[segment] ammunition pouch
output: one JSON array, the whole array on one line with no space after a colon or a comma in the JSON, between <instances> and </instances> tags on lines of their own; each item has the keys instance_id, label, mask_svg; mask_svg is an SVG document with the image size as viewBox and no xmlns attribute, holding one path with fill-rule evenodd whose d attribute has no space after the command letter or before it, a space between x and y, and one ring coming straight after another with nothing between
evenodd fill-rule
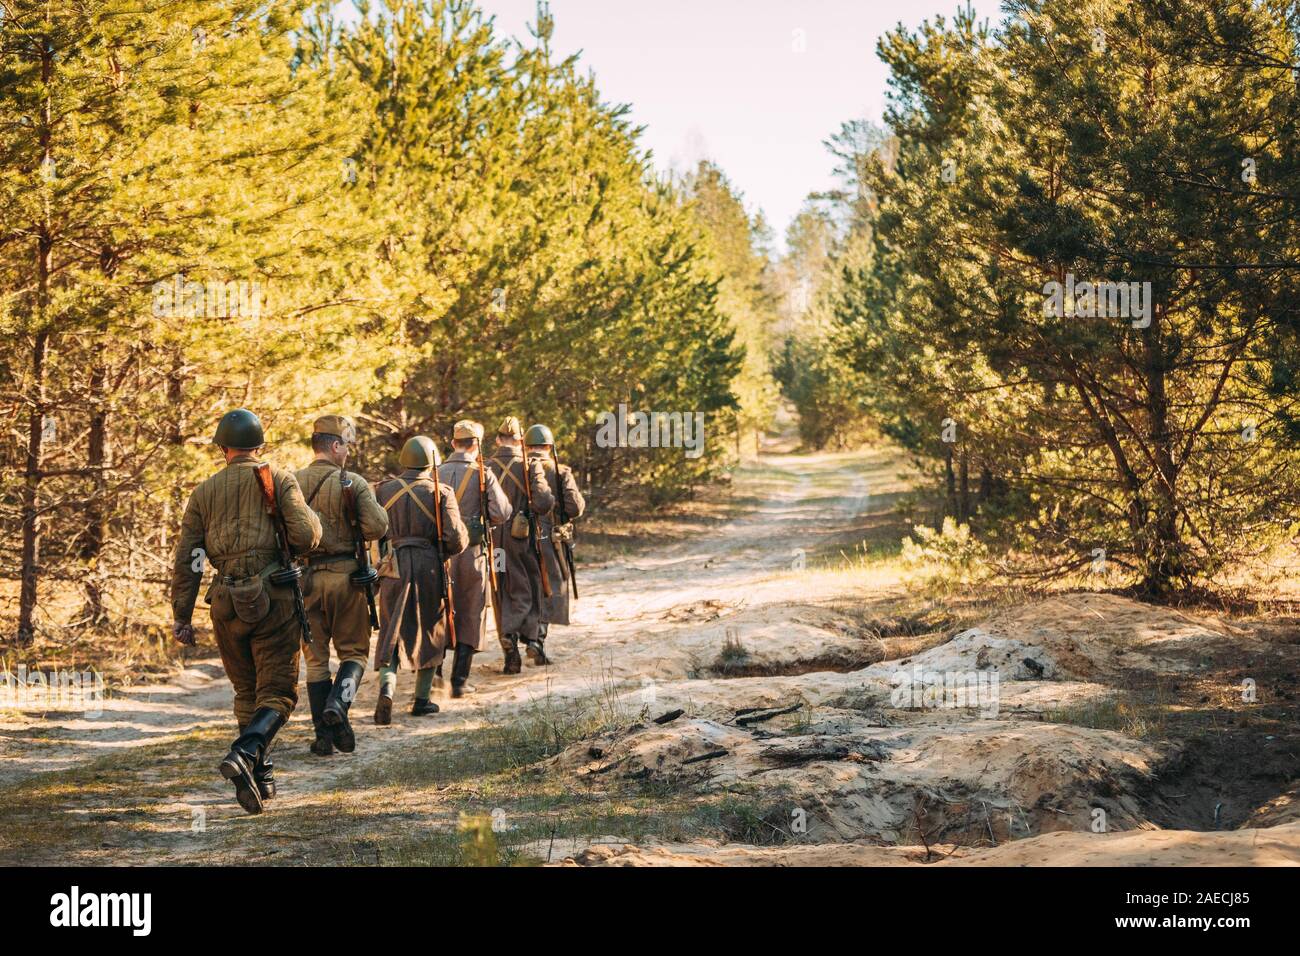
<instances>
[{"instance_id":1,"label":"ammunition pouch","mask_svg":"<svg viewBox=\"0 0 1300 956\"><path fill-rule=\"evenodd\" d=\"M223 582L228 590L236 617L245 624L257 624L268 615L271 605L271 600L266 588L263 576L261 574L243 578L224 578Z\"/></svg>"},{"instance_id":2,"label":"ammunition pouch","mask_svg":"<svg viewBox=\"0 0 1300 956\"><path fill-rule=\"evenodd\" d=\"M529 536L529 528L530 522L528 516L522 511L517 511L512 518L509 531L511 538L518 540L526 540Z\"/></svg>"},{"instance_id":3,"label":"ammunition pouch","mask_svg":"<svg viewBox=\"0 0 1300 956\"><path fill-rule=\"evenodd\" d=\"M484 522L482 516L475 516L467 519L465 521L469 536L468 547L475 547L483 543L485 532Z\"/></svg>"}]
</instances>

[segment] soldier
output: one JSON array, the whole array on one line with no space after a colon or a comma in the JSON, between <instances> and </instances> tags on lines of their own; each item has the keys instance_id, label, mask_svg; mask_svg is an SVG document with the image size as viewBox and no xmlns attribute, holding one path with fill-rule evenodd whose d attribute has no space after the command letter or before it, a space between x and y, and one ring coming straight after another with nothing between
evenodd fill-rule
<instances>
[{"instance_id":1,"label":"soldier","mask_svg":"<svg viewBox=\"0 0 1300 956\"><path fill-rule=\"evenodd\" d=\"M485 537L511 517L512 508L495 475L479 462L484 429L480 423L463 419L454 426L452 444L454 451L439 469L439 479L453 488L460 513L469 531L469 547L452 560L453 604L455 615L456 642L451 675L451 697L457 698L474 691L467 683L474 653L481 650L486 633L486 599L490 589L491 574L487 562ZM439 627L440 648L445 652L446 628ZM488 512L486 526L483 515L484 503Z\"/></svg>"},{"instance_id":2,"label":"soldier","mask_svg":"<svg viewBox=\"0 0 1300 956\"><path fill-rule=\"evenodd\" d=\"M547 426L536 424L529 428L524 437L528 457L541 462L546 474L548 487L555 506L539 513L541 544L551 589L550 598L543 598L535 643L529 646L529 653L536 665L550 664L543 649L550 624L569 625L570 581L573 574L562 544L572 539L572 522L584 513L585 501L570 468L558 464L552 432ZM564 523L560 521L561 503L564 511Z\"/></svg>"},{"instance_id":3,"label":"soldier","mask_svg":"<svg viewBox=\"0 0 1300 956\"><path fill-rule=\"evenodd\" d=\"M461 518L453 491L431 477L440 460L434 441L424 435L408 439L398 459L404 470L399 476L378 485L377 498L388 513L390 552L381 563L381 624L374 662L380 673L380 693L374 716L375 724L390 724L400 658L417 670L412 715L421 716L438 713L439 707L429 699L434 677L434 669L441 661L441 651L435 631L444 617L444 568L436 546L440 543L443 560L465 551L470 536Z\"/></svg>"},{"instance_id":4,"label":"soldier","mask_svg":"<svg viewBox=\"0 0 1300 956\"><path fill-rule=\"evenodd\" d=\"M274 517L266 509L256 469L269 469L277 513L283 517L289 545L301 554L318 545L322 532L319 520L306 504L294 474L258 461L265 437L260 421L249 411L238 408L222 417L213 440L225 456L226 466L200 484L188 499L177 544L171 593L174 638L188 647L196 643L191 618L201 581L203 560L211 563L217 573L206 595L218 649L235 693L234 710L240 733L219 769L234 785L238 802L248 813L260 813L275 791L270 750L274 736L288 718L297 702L298 648L302 635L291 586L272 584L271 573L281 568Z\"/></svg>"},{"instance_id":5,"label":"soldier","mask_svg":"<svg viewBox=\"0 0 1300 956\"><path fill-rule=\"evenodd\" d=\"M533 650L541 618L543 593L540 581L540 566L533 548L535 540L530 528L529 515L547 512L554 506L554 498L540 461L525 462L522 444L522 431L518 419L512 416L505 419L498 430L496 448L488 464L508 497L513 514L511 523L496 530L494 541L504 556L504 576L497 581L501 600L501 644L505 659L503 674L519 674L522 667L518 646L521 639L529 649L530 659L537 660Z\"/></svg>"},{"instance_id":6,"label":"soldier","mask_svg":"<svg viewBox=\"0 0 1300 956\"><path fill-rule=\"evenodd\" d=\"M344 471L350 445L356 442L356 428L348 417L329 415L315 420L311 441L316 460L295 474L307 502L321 520L322 534L319 546L307 557L312 581L306 602L313 642L303 647L307 665L307 688L315 734L310 750L318 756L328 756L336 749L348 754L355 750L355 735L347 714L361 682L370 650L371 626L366 588L358 561L353 521L358 525L363 541L379 540L388 530L388 514L378 504L368 482L358 474ZM329 669L331 640L340 662L332 683Z\"/></svg>"}]
</instances>

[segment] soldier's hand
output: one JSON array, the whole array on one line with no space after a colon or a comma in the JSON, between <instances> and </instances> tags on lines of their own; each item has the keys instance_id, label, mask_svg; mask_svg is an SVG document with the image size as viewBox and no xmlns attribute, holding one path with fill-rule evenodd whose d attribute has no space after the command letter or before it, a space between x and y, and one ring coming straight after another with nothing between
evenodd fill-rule
<instances>
[{"instance_id":1,"label":"soldier's hand","mask_svg":"<svg viewBox=\"0 0 1300 956\"><path fill-rule=\"evenodd\" d=\"M185 646L194 646L196 642L195 632L193 626L188 622L173 622L173 635L175 640L179 643Z\"/></svg>"}]
</instances>

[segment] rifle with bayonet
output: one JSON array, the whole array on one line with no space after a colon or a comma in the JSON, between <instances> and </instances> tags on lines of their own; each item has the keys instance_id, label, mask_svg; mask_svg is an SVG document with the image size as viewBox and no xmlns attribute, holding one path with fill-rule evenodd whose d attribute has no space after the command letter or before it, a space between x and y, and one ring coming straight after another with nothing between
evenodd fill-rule
<instances>
[{"instance_id":1,"label":"rifle with bayonet","mask_svg":"<svg viewBox=\"0 0 1300 956\"><path fill-rule=\"evenodd\" d=\"M528 539L530 548L538 564L540 573L540 581L544 598L552 598L552 590L546 564L540 543L540 530L537 516L533 503L533 498L531 484L530 462L525 451L522 461L523 482L527 501Z\"/></svg>"},{"instance_id":2,"label":"rifle with bayonet","mask_svg":"<svg viewBox=\"0 0 1300 956\"><path fill-rule=\"evenodd\" d=\"M275 533L281 568L268 575L269 582L274 585L290 587L294 599L295 615L299 623L303 644L310 644L312 640L310 626L306 612L301 584L303 574L302 569L294 560L284 516L277 503L274 480L269 462L254 465L254 471L261 493L266 513L271 517Z\"/></svg>"},{"instance_id":3,"label":"rifle with bayonet","mask_svg":"<svg viewBox=\"0 0 1300 956\"><path fill-rule=\"evenodd\" d=\"M486 472L480 439L479 453L477 457L480 504L480 515L483 526L483 536L485 544L485 554L488 566L490 595L494 618L499 638L504 640L495 559L495 550L492 535L489 504L486 487Z\"/></svg>"},{"instance_id":4,"label":"rifle with bayonet","mask_svg":"<svg viewBox=\"0 0 1300 956\"><path fill-rule=\"evenodd\" d=\"M564 566L561 569L563 575L566 566L574 600L578 599L579 595L576 579L572 541L572 529L567 510L565 487L559 460L557 447L552 445L552 456L556 466L558 523L553 527L552 534L553 539L558 539L561 547Z\"/></svg>"},{"instance_id":5,"label":"rifle with bayonet","mask_svg":"<svg viewBox=\"0 0 1300 956\"><path fill-rule=\"evenodd\" d=\"M351 479L344 469L340 468L340 482L344 515L351 531L358 568L348 576L352 586L364 590L367 602L369 621L371 629L379 629L379 623L376 604L375 587L378 580L378 573L371 563L369 548L362 531L355 488Z\"/></svg>"}]
</instances>

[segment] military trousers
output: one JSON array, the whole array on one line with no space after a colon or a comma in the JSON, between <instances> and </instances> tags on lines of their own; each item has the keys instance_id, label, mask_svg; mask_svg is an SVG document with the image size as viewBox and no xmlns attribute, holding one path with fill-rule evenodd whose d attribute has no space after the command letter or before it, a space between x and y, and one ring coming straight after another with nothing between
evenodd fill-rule
<instances>
[{"instance_id":1,"label":"military trousers","mask_svg":"<svg viewBox=\"0 0 1300 956\"><path fill-rule=\"evenodd\" d=\"M297 703L298 659L302 633L295 614L293 597L272 596L268 613L254 625L237 618L228 590L218 586L212 595L210 613L217 644L226 674L234 689L234 715L241 728L248 723L255 711L264 707L272 708L288 719Z\"/></svg>"},{"instance_id":2,"label":"military trousers","mask_svg":"<svg viewBox=\"0 0 1300 956\"><path fill-rule=\"evenodd\" d=\"M370 652L371 632L365 591L350 584L349 574L357 568L354 560L313 567L311 588L305 602L312 634L312 643L304 646L308 683L330 679L330 649L332 645L340 663L352 661L366 667Z\"/></svg>"}]
</instances>

